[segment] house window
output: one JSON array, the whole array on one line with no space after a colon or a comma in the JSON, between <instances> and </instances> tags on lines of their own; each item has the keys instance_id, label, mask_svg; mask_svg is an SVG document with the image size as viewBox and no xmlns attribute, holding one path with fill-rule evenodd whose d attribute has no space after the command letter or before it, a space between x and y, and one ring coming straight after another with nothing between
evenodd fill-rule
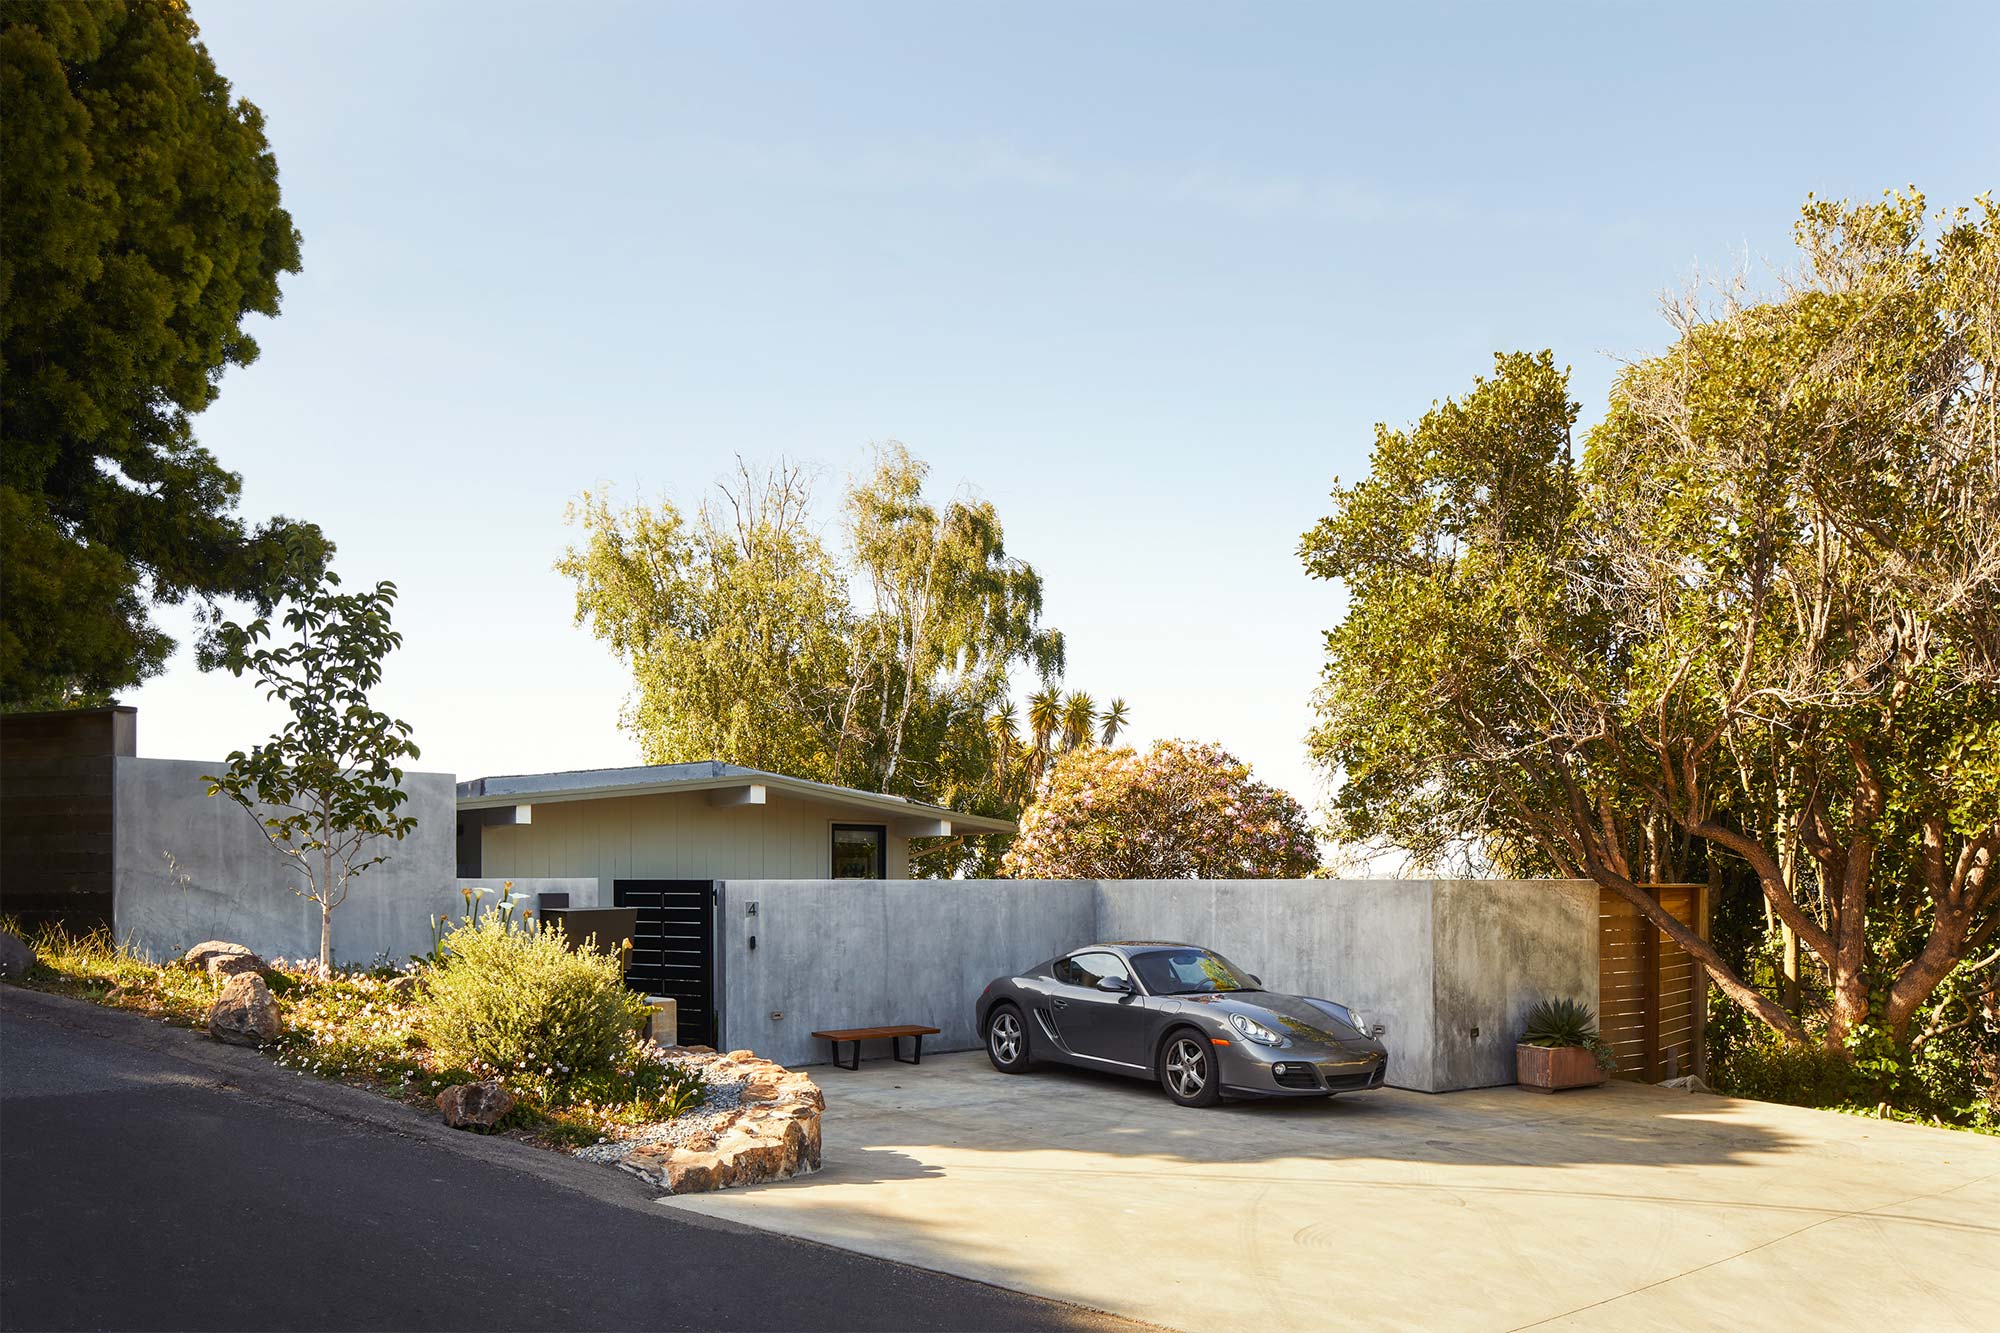
<instances>
[{"instance_id":1,"label":"house window","mask_svg":"<svg viewBox=\"0 0 2000 1333\"><path fill-rule=\"evenodd\" d=\"M833 824L832 828L831 859L832 878L873 879L887 879L886 857L887 847L886 825Z\"/></svg>"}]
</instances>

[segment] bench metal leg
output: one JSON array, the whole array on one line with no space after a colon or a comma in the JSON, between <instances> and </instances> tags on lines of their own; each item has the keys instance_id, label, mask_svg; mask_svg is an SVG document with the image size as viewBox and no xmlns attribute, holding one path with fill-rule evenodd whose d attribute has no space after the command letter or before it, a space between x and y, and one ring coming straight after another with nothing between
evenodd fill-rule
<instances>
[{"instance_id":1,"label":"bench metal leg","mask_svg":"<svg viewBox=\"0 0 2000 1333\"><path fill-rule=\"evenodd\" d=\"M854 1049L852 1062L843 1062L840 1058L840 1041L829 1039L829 1044L831 1048L832 1060L837 1067L858 1072L860 1041L856 1040L851 1043Z\"/></svg>"},{"instance_id":2,"label":"bench metal leg","mask_svg":"<svg viewBox=\"0 0 2000 1333\"><path fill-rule=\"evenodd\" d=\"M923 1039L921 1034L913 1035L913 1059L904 1059L900 1053L900 1037L892 1037L892 1056L901 1063L916 1064L921 1064L921 1047Z\"/></svg>"}]
</instances>

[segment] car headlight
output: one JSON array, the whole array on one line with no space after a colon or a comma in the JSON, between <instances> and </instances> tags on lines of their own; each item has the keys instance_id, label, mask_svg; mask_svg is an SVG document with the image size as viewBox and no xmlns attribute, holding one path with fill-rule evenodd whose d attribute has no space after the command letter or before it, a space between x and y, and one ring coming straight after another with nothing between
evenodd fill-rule
<instances>
[{"instance_id":1,"label":"car headlight","mask_svg":"<svg viewBox=\"0 0 2000 1333\"><path fill-rule=\"evenodd\" d=\"M1348 1006L1325 1000L1313 1001L1329 1012L1339 1021L1351 1028L1362 1037L1368 1038L1372 1037L1367 1018L1362 1013Z\"/></svg>"},{"instance_id":2,"label":"car headlight","mask_svg":"<svg viewBox=\"0 0 2000 1333\"><path fill-rule=\"evenodd\" d=\"M1277 1047L1287 1044L1284 1037L1245 1015L1239 1013L1230 1015L1229 1020L1233 1028L1245 1039L1263 1045Z\"/></svg>"}]
</instances>

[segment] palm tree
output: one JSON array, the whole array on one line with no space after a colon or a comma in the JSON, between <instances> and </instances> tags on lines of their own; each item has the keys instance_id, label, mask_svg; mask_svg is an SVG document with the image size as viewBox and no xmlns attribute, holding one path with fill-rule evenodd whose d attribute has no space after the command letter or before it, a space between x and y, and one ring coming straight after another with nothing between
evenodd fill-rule
<instances>
[{"instance_id":1,"label":"palm tree","mask_svg":"<svg viewBox=\"0 0 2000 1333\"><path fill-rule=\"evenodd\" d=\"M1050 742L1060 727L1062 719L1061 699L1058 690L1050 687L1029 696L1027 716L1031 742L1026 758L1026 779L1031 790L1038 785L1050 757Z\"/></svg>"},{"instance_id":2,"label":"palm tree","mask_svg":"<svg viewBox=\"0 0 2000 1333\"><path fill-rule=\"evenodd\" d=\"M1060 693L1052 687L1029 695L1027 718L1034 749L1044 751L1048 748L1051 737L1057 733L1063 723L1063 707Z\"/></svg>"},{"instance_id":3,"label":"palm tree","mask_svg":"<svg viewBox=\"0 0 2000 1333\"><path fill-rule=\"evenodd\" d=\"M1122 698L1114 698L1101 715L1101 730L1098 743L1106 747L1112 746L1129 720L1128 705Z\"/></svg>"},{"instance_id":4,"label":"palm tree","mask_svg":"<svg viewBox=\"0 0 2000 1333\"><path fill-rule=\"evenodd\" d=\"M1095 700L1088 694L1078 690L1070 694L1063 702L1061 716L1061 741L1063 750L1070 750L1088 742L1092 737L1096 720Z\"/></svg>"},{"instance_id":5,"label":"palm tree","mask_svg":"<svg viewBox=\"0 0 2000 1333\"><path fill-rule=\"evenodd\" d=\"M1015 705L1008 699L993 713L985 719L985 727L994 755L995 776L1004 781L1009 760L1019 748L1018 717Z\"/></svg>"}]
</instances>

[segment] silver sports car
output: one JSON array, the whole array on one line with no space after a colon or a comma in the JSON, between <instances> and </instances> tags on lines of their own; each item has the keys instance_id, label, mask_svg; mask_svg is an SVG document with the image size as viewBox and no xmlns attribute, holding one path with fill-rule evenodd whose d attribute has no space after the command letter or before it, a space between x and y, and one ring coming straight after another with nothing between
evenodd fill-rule
<instances>
[{"instance_id":1,"label":"silver sports car","mask_svg":"<svg viewBox=\"0 0 2000 1333\"><path fill-rule=\"evenodd\" d=\"M1003 1073L1021 1073L1043 1060L1158 1080L1169 1096L1185 1106L1213 1105L1224 1093L1261 1096L1319 1096L1383 1086L1387 1057L1376 1027L1339 1002L1265 992L1259 980L1211 950L1183 943L1121 942L1088 946L989 984L978 999L977 1018L991 1063Z\"/></svg>"}]
</instances>

